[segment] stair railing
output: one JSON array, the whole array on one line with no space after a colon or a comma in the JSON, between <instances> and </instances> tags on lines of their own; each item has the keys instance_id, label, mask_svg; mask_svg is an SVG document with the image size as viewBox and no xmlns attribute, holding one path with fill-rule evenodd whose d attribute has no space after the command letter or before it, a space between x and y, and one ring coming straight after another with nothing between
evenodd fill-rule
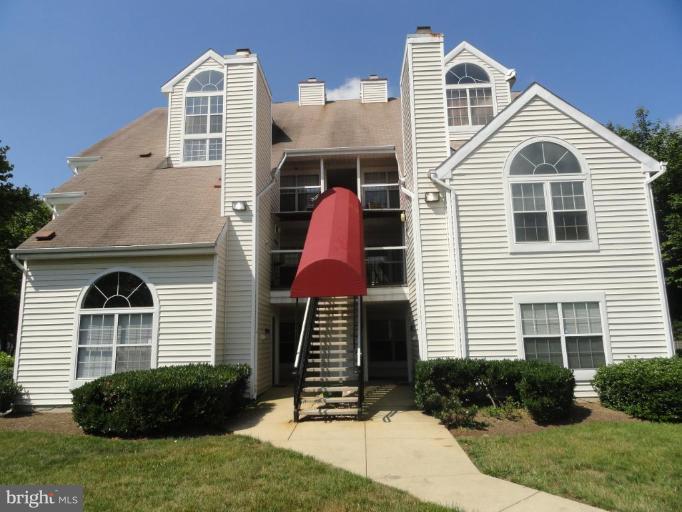
<instances>
[{"instance_id":1,"label":"stair railing","mask_svg":"<svg viewBox=\"0 0 682 512\"><path fill-rule=\"evenodd\" d=\"M296 376L294 394L294 421L298 422L302 394L308 362L308 355L313 331L314 321L318 300L317 298L308 298L301 328L297 350L294 363L294 373Z\"/></svg>"},{"instance_id":2,"label":"stair railing","mask_svg":"<svg viewBox=\"0 0 682 512\"><path fill-rule=\"evenodd\" d=\"M363 331L362 300L362 296L357 296L355 303L355 311L356 337L356 369L358 373L358 418L362 413L364 398L364 359L362 349Z\"/></svg>"}]
</instances>

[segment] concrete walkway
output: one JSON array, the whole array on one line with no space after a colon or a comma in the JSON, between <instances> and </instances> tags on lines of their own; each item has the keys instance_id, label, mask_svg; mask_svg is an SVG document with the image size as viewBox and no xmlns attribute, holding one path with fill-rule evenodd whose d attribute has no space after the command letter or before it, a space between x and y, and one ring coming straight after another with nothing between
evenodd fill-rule
<instances>
[{"instance_id":1,"label":"concrete walkway","mask_svg":"<svg viewBox=\"0 0 682 512\"><path fill-rule=\"evenodd\" d=\"M416 410L410 388L406 386L369 386L366 391L368 412L365 421L330 421L308 420L297 424L292 421L293 402L290 388L277 388L266 394L257 407L239 418L231 427L234 433L251 436L279 447L294 450L335 466L361 475L386 485L401 489L423 500L458 508L468 512L584 512L601 510L586 505L482 474L474 465L449 432L435 419Z\"/></svg>"}]
</instances>

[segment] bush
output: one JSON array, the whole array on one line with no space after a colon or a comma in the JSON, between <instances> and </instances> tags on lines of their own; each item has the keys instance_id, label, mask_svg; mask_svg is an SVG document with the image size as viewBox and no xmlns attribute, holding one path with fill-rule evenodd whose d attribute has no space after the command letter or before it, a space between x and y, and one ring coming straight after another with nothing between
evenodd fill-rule
<instances>
[{"instance_id":1,"label":"bush","mask_svg":"<svg viewBox=\"0 0 682 512\"><path fill-rule=\"evenodd\" d=\"M102 377L73 390L73 417L86 433L127 437L176 433L199 427L212 428L221 426L229 415L242 406L250 369L244 365L232 365L214 366L199 364L126 372Z\"/></svg>"},{"instance_id":2,"label":"bush","mask_svg":"<svg viewBox=\"0 0 682 512\"><path fill-rule=\"evenodd\" d=\"M623 411L635 417L653 421L682 422L682 358L657 358L655 359L633 359L599 368L593 383L604 406Z\"/></svg>"},{"instance_id":3,"label":"bush","mask_svg":"<svg viewBox=\"0 0 682 512\"><path fill-rule=\"evenodd\" d=\"M14 365L14 358L9 354L0 351L0 368L7 368L12 369Z\"/></svg>"},{"instance_id":4,"label":"bush","mask_svg":"<svg viewBox=\"0 0 682 512\"><path fill-rule=\"evenodd\" d=\"M13 379L13 369L5 367L0 367L0 413L5 413L12 410L22 389L20 385L16 384Z\"/></svg>"},{"instance_id":5,"label":"bush","mask_svg":"<svg viewBox=\"0 0 682 512\"><path fill-rule=\"evenodd\" d=\"M571 371L552 364L535 361L513 360L490 361L478 359L439 359L441 360L418 361L415 374L415 401L418 407L438 418L450 400L457 400L465 409L473 406L490 405L497 409L508 403L519 403L528 410L535 420L541 422L553 421L567 417L570 413L573 402L573 392L575 381Z\"/></svg>"},{"instance_id":6,"label":"bush","mask_svg":"<svg viewBox=\"0 0 682 512\"><path fill-rule=\"evenodd\" d=\"M528 365L517 385L522 403L536 422L547 423L563 419L569 415L573 403L575 380L571 370L551 364L536 365Z\"/></svg>"},{"instance_id":7,"label":"bush","mask_svg":"<svg viewBox=\"0 0 682 512\"><path fill-rule=\"evenodd\" d=\"M448 428L463 427L471 427L475 425L475 417L479 407L473 405L469 406L464 406L458 398L452 396L442 400L441 406L435 416Z\"/></svg>"}]
</instances>

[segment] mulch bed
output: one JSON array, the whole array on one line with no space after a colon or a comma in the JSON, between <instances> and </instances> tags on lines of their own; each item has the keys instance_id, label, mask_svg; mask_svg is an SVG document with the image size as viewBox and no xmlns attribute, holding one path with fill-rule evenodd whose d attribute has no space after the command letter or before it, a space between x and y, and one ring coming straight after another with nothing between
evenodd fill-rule
<instances>
[{"instance_id":1,"label":"mulch bed","mask_svg":"<svg viewBox=\"0 0 682 512\"><path fill-rule=\"evenodd\" d=\"M602 421L633 422L639 421L624 413L603 407L599 402L591 401L581 401L577 400L570 417L566 420L557 424L542 425L535 423L526 411L520 410L520 418L513 420L492 418L480 412L476 415L476 420L480 425L476 428L456 428L449 430L454 437L478 437L509 436L537 432L544 430L568 425Z\"/></svg>"},{"instance_id":2,"label":"mulch bed","mask_svg":"<svg viewBox=\"0 0 682 512\"><path fill-rule=\"evenodd\" d=\"M39 412L15 413L9 416L0 418L0 431L30 431L67 434L84 435L79 426L74 422L70 411L61 411L57 412Z\"/></svg>"}]
</instances>

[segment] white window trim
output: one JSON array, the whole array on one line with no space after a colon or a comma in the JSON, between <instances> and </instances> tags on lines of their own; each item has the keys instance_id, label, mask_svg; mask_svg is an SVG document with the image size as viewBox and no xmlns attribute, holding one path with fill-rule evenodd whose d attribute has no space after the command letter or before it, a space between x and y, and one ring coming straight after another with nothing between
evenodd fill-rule
<instances>
[{"instance_id":1,"label":"white window trim","mask_svg":"<svg viewBox=\"0 0 682 512\"><path fill-rule=\"evenodd\" d=\"M518 359L526 359L522 323L521 304L545 303L558 305L562 355L565 368L568 368L567 352L565 342L564 321L560 303L585 302L599 302L602 333L602 339L606 365L613 363L611 350L605 293L598 291L567 291L565 292L549 292L518 294L513 296L517 343ZM571 369L574 374L576 381L588 381L594 378L597 369Z\"/></svg>"},{"instance_id":2,"label":"white window trim","mask_svg":"<svg viewBox=\"0 0 682 512\"><path fill-rule=\"evenodd\" d=\"M598 251L599 245L595 211L592 192L591 173L587 162L580 152L572 145L561 139L549 136L537 136L526 140L520 144L508 155L504 168L504 194L506 215L507 231L510 254L557 252L575 252ZM583 185L590 240L568 241L556 241L556 234L554 224L553 208L550 187L544 183L578 181L583 182ZM511 194L511 187L513 183L542 183L545 197L545 204L548 220L549 242L516 242L513 206ZM543 175L510 175L510 167L514 158L522 149L535 142L552 142L560 145L571 151L577 158L582 170L580 174Z\"/></svg>"},{"instance_id":3,"label":"white window trim","mask_svg":"<svg viewBox=\"0 0 682 512\"><path fill-rule=\"evenodd\" d=\"M297 178L300 176L318 176L318 185L307 185L285 186L281 186L281 175L280 178L280 192L279 190L280 211L284 213L292 213L309 212L312 210L302 210L298 209L294 210L281 210L281 203L282 191L296 192L296 203L298 203L298 192L305 192L316 191L320 194L324 193L321 173L319 170L305 169L300 171L287 172L284 176L290 177L293 176Z\"/></svg>"},{"instance_id":4,"label":"white window trim","mask_svg":"<svg viewBox=\"0 0 682 512\"><path fill-rule=\"evenodd\" d=\"M375 210L394 210L396 211L401 210L400 205L400 177L397 169L373 169L369 170L364 170L361 175L360 191L361 189L360 200L364 210L365 208L365 193L367 189L372 190L384 190L388 193L391 190L396 190L399 195L399 204L397 208L392 208L372 209ZM395 173L397 178L395 182L375 183L370 183L372 184L365 183L366 175L371 174L376 174L381 173L387 174L390 173Z\"/></svg>"},{"instance_id":5,"label":"white window trim","mask_svg":"<svg viewBox=\"0 0 682 512\"><path fill-rule=\"evenodd\" d=\"M178 166L193 167L220 165L223 160L225 148L225 129L226 95L226 83L227 79L224 68L212 66L197 69L189 76L183 90L183 96L181 104L182 114L181 131L180 158L181 162ZM223 99L222 128L221 133L189 134L185 134L186 108L186 97L213 96L217 96L222 93ZM184 148L185 140L194 139L217 139L221 139L221 159L215 160L185 160L184 155ZM197 92L188 92L187 90L193 78L197 75L206 71L215 71L222 74L224 82L223 91ZM208 109L209 109L207 129L210 129L210 99ZM207 141L207 155L209 150Z\"/></svg>"},{"instance_id":6,"label":"white window trim","mask_svg":"<svg viewBox=\"0 0 682 512\"><path fill-rule=\"evenodd\" d=\"M495 80L490 69L480 63L467 60L450 61L444 75L446 77L450 70L457 65L470 63L480 67L488 74L489 83L459 84L447 84L447 78L444 79L446 90L453 89L464 89L487 88L491 89L493 113L493 118L497 116L498 110ZM458 126L451 126L449 123L449 108L447 105L447 92L446 94L446 119L448 127L450 133L470 132L472 130L477 130L487 125L476 125L470 124ZM471 120L471 108L469 96L469 92L467 89L467 106L469 119Z\"/></svg>"},{"instance_id":7,"label":"white window trim","mask_svg":"<svg viewBox=\"0 0 682 512\"><path fill-rule=\"evenodd\" d=\"M129 314L152 313L152 335L150 368L158 368L158 339L159 307L158 296L154 285L138 270L127 267L112 267L98 274L87 283L81 290L79 294L73 323L72 346L69 389L74 389L96 378L77 378L77 371L80 325L80 316L91 314L97 315L106 314ZM141 279L151 293L154 305L150 308L82 308L82 304L89 289L99 278L114 272L124 272L132 274ZM116 336L116 323L119 316L116 316L114 328L114 336ZM112 364L115 364L115 354L112 354ZM112 343L112 347L116 344Z\"/></svg>"}]
</instances>

